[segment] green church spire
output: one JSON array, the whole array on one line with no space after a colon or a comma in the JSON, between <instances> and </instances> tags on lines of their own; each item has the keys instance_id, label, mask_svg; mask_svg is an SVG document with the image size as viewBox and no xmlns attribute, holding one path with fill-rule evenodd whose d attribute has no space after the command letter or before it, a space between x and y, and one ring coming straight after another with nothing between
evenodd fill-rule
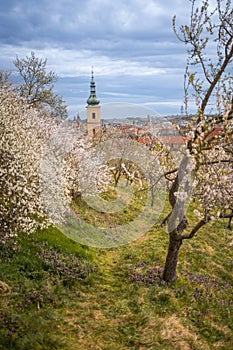
<instances>
[{"instance_id":1,"label":"green church spire","mask_svg":"<svg viewBox=\"0 0 233 350\"><path fill-rule=\"evenodd\" d=\"M93 66L92 68L91 74L90 91L90 95L87 101L87 104L90 106L98 105L100 101L97 98L95 88L94 75L93 70Z\"/></svg>"}]
</instances>

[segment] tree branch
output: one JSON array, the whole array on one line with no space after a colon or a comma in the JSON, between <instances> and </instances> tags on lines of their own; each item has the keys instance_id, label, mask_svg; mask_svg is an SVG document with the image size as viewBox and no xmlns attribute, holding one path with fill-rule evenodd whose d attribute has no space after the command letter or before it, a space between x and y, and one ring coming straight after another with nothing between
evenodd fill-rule
<instances>
[{"instance_id":1,"label":"tree branch","mask_svg":"<svg viewBox=\"0 0 233 350\"><path fill-rule=\"evenodd\" d=\"M224 61L216 75L213 81L210 85L206 93L201 105L201 110L204 115L204 112L210 97L214 89L223 73L228 64L233 56L233 43L232 45L229 54L227 52ZM230 45L230 43L232 40L232 36L228 41Z\"/></svg>"},{"instance_id":2,"label":"tree branch","mask_svg":"<svg viewBox=\"0 0 233 350\"><path fill-rule=\"evenodd\" d=\"M233 210L230 214L226 214L222 213L218 216L221 218L233 218Z\"/></svg>"},{"instance_id":3,"label":"tree branch","mask_svg":"<svg viewBox=\"0 0 233 350\"><path fill-rule=\"evenodd\" d=\"M201 227L208 223L211 219L211 218L209 215L208 217L199 221L194 227L189 234L185 235L182 235L182 239L190 239L194 237L194 236L198 231Z\"/></svg>"}]
</instances>

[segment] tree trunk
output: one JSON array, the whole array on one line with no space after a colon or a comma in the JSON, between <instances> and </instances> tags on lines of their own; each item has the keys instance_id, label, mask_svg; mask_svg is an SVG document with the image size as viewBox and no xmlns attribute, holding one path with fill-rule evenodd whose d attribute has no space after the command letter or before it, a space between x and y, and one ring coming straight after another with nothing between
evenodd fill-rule
<instances>
[{"instance_id":1,"label":"tree trunk","mask_svg":"<svg viewBox=\"0 0 233 350\"><path fill-rule=\"evenodd\" d=\"M165 266L162 279L167 282L172 282L176 280L177 278L176 271L178 260L178 256L180 247L182 244L182 240L174 231L170 233L169 244L166 260Z\"/></svg>"}]
</instances>

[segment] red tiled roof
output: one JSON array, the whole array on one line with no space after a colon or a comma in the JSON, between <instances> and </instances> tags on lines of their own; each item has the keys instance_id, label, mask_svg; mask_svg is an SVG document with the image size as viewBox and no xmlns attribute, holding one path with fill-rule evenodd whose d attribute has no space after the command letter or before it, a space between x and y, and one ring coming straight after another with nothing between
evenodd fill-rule
<instances>
[{"instance_id":1,"label":"red tiled roof","mask_svg":"<svg viewBox=\"0 0 233 350\"><path fill-rule=\"evenodd\" d=\"M207 139L211 139L215 137L216 136L218 136L222 134L223 130L221 126L217 126L212 132L207 135Z\"/></svg>"},{"instance_id":2,"label":"red tiled roof","mask_svg":"<svg viewBox=\"0 0 233 350\"><path fill-rule=\"evenodd\" d=\"M185 138L179 135L177 136L169 136L161 137L159 138L162 143L168 145L185 145L186 141Z\"/></svg>"}]
</instances>

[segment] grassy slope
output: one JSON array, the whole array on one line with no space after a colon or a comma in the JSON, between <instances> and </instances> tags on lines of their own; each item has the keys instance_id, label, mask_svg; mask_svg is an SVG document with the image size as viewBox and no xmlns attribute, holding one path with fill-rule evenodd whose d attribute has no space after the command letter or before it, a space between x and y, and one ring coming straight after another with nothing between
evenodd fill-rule
<instances>
[{"instance_id":1,"label":"grassy slope","mask_svg":"<svg viewBox=\"0 0 233 350\"><path fill-rule=\"evenodd\" d=\"M225 230L223 223L217 223L204 228L192 241L184 243L181 249L178 271L179 279L172 285L159 285L153 281L155 268L162 267L164 263L167 244L167 235L159 226L155 227L142 239L123 247L107 250L89 249L72 242L58 231L52 228L28 237L21 238L21 249L17 253L7 249L1 253L2 257L0 276L0 280L6 282L11 288L10 292L5 291L0 298L2 327L0 335L0 349L72 349L76 350L95 349L107 350L128 349L162 349L227 349L231 349L233 343L232 330L232 252L230 231ZM46 270L46 266L36 257L36 252L44 247L43 242L47 242L47 246L63 254L74 254L84 262L88 261L98 266L98 270L87 275L86 279L70 283L60 277L53 271Z\"/></svg>"}]
</instances>

